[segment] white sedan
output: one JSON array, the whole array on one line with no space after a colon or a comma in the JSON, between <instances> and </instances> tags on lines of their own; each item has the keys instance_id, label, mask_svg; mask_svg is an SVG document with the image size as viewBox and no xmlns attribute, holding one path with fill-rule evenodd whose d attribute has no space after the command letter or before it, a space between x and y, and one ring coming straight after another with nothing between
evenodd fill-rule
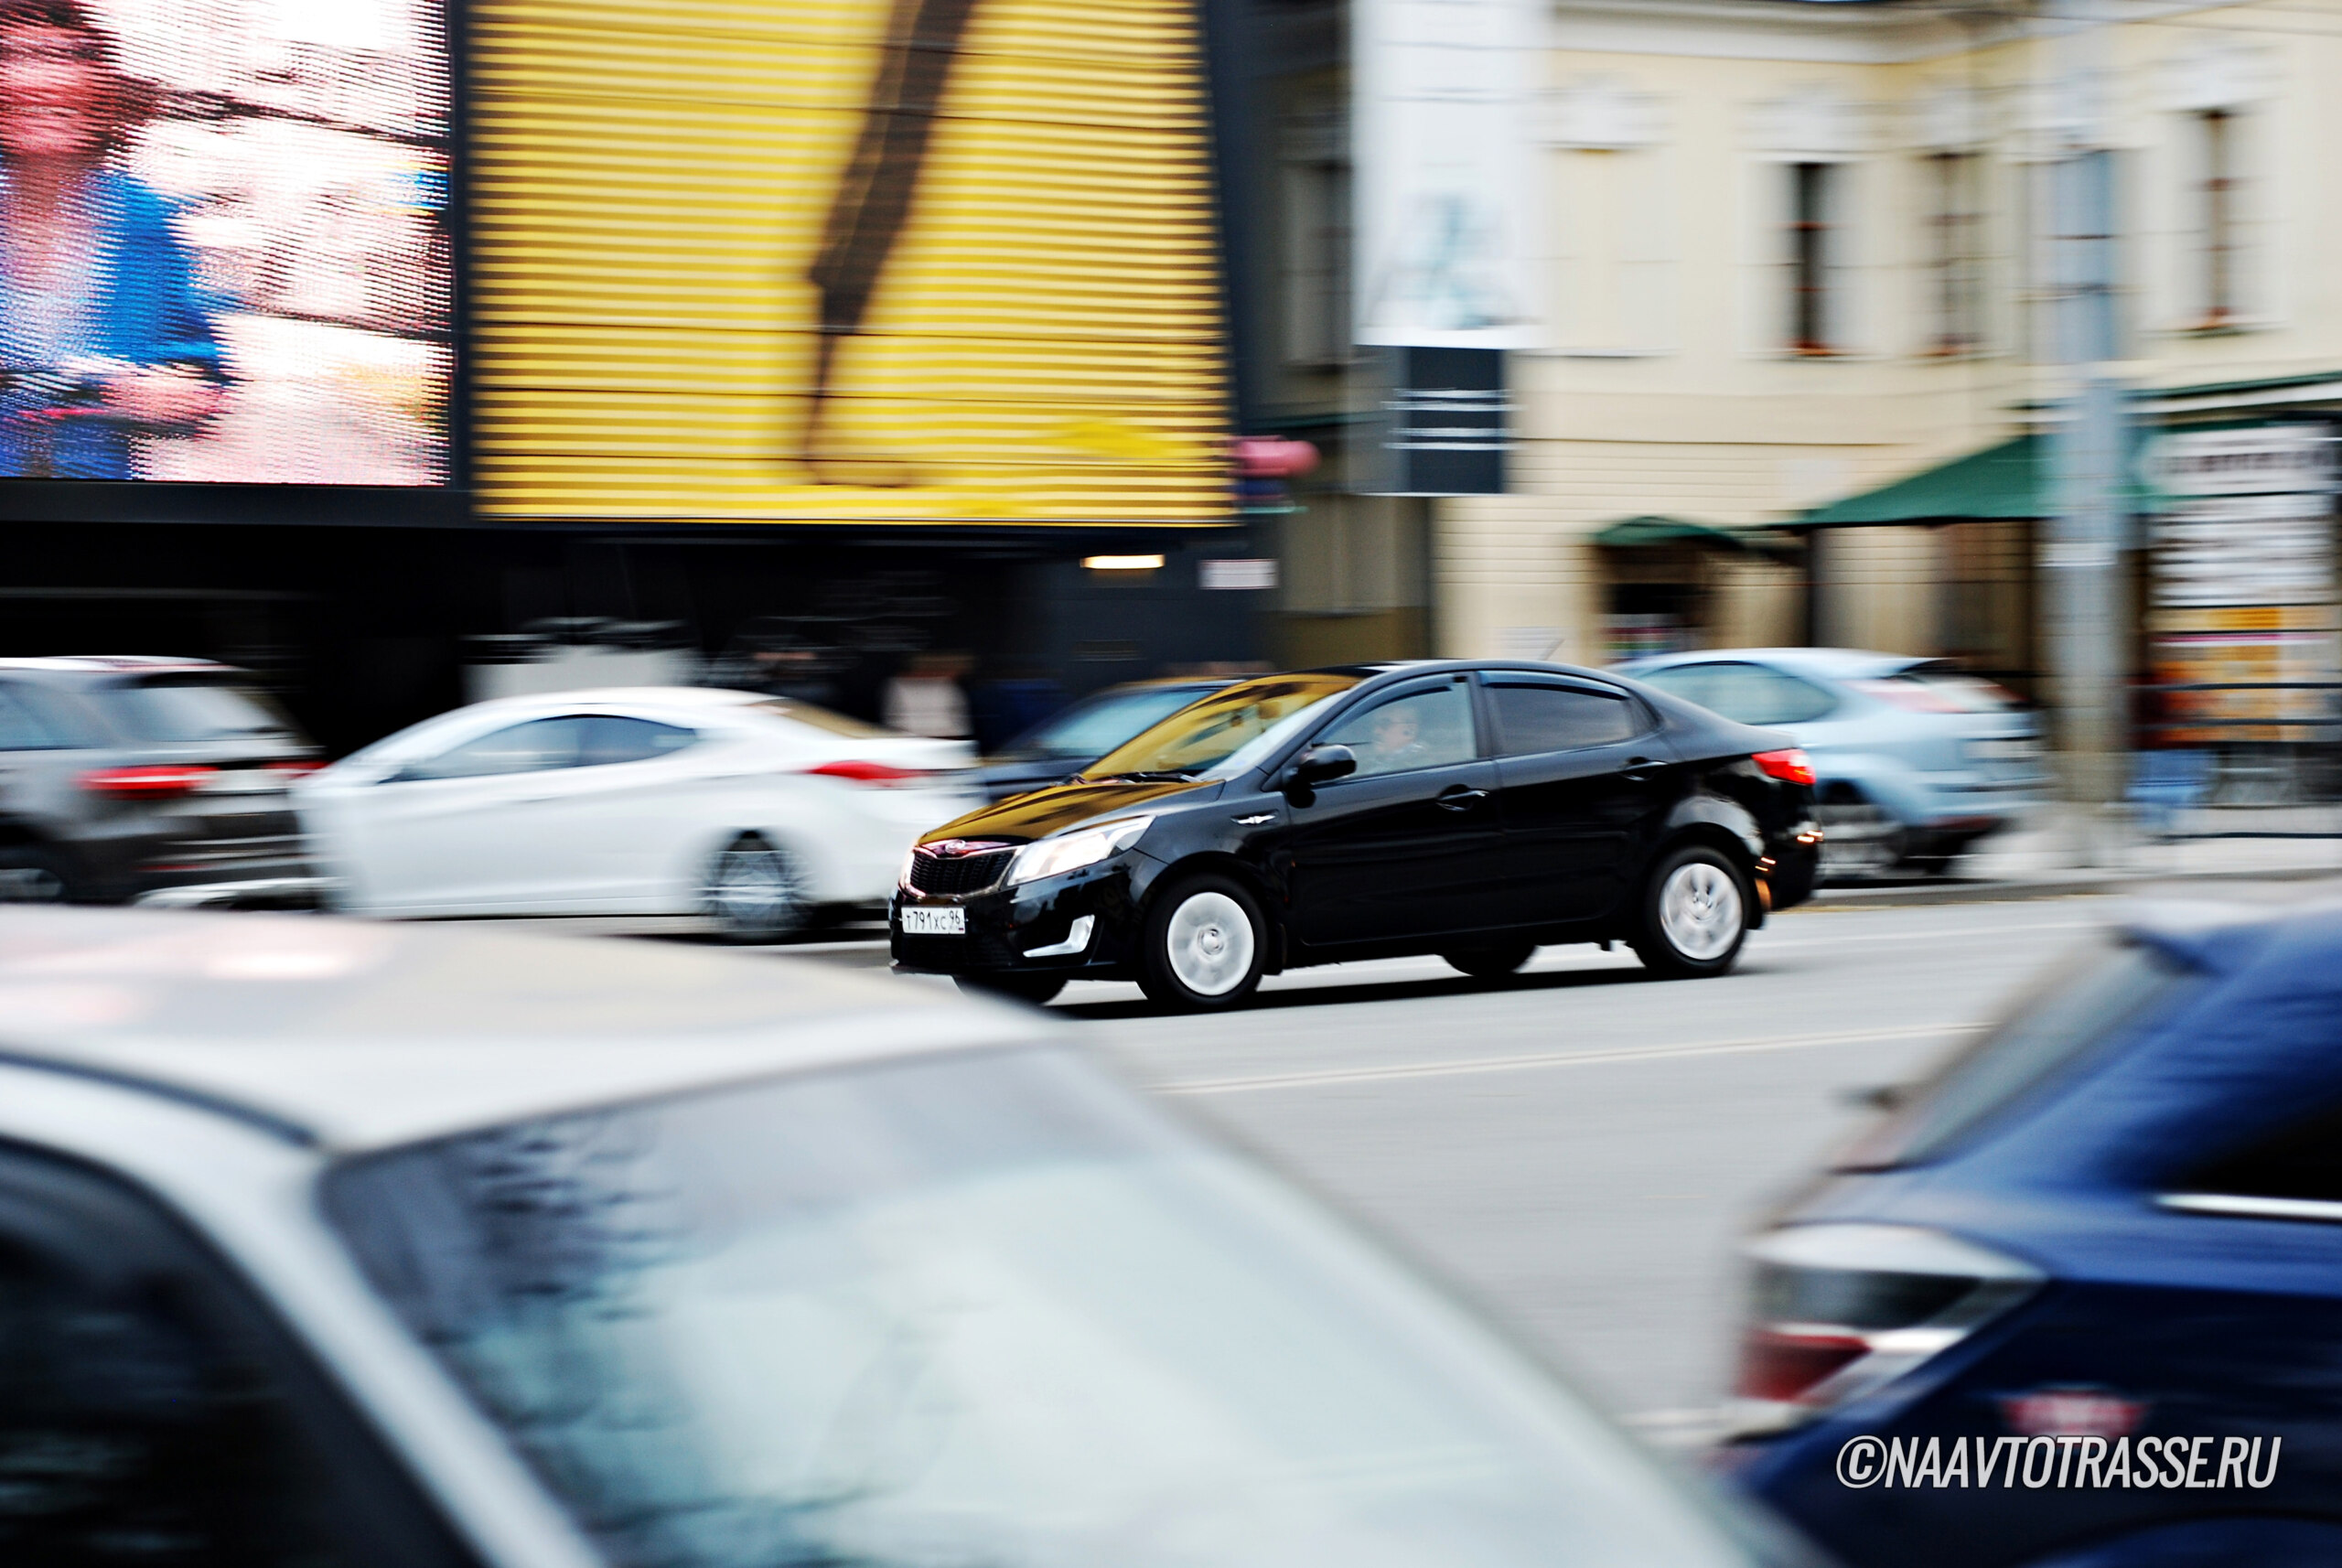
<instances>
[{"instance_id":1,"label":"white sedan","mask_svg":"<svg viewBox=\"0 0 2342 1568\"><path fill-rule=\"evenodd\" d=\"M651 687L535 695L479 703L413 725L301 781L295 799L317 859L338 881L337 907L353 913L404 917L550 914L704 915L737 940L770 940L800 928L825 908L883 903L909 845L923 832L983 803L963 770L973 758L966 744L897 735L809 705L740 692Z\"/></svg>"}]
</instances>

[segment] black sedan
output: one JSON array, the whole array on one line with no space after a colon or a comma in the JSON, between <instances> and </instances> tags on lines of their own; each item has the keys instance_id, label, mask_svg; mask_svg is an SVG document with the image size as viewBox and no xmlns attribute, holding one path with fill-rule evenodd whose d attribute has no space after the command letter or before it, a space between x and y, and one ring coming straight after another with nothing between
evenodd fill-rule
<instances>
[{"instance_id":1,"label":"black sedan","mask_svg":"<svg viewBox=\"0 0 2342 1568\"><path fill-rule=\"evenodd\" d=\"M1311 964L1433 952L1474 976L1512 972L1542 944L1623 940L1665 976L1719 975L1734 966L1747 930L1810 895L1819 845L1806 758L1774 733L1742 725L1637 682L1549 664L1442 662L1347 667L1257 678L1228 687L1171 714L1063 783L992 805L927 834L908 857L889 920L896 968L954 975L963 986L1046 1001L1070 978L1135 979L1159 1005L1198 1010L1237 1005L1270 973Z\"/></svg>"}]
</instances>

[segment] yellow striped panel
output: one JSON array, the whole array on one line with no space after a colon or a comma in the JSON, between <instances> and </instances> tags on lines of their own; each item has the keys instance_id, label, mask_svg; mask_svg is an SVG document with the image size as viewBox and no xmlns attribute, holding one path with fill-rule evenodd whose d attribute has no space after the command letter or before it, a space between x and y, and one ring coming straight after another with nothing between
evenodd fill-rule
<instances>
[{"instance_id":1,"label":"yellow striped panel","mask_svg":"<svg viewBox=\"0 0 2342 1568\"><path fill-rule=\"evenodd\" d=\"M821 306L809 274L863 122L895 0L477 0L471 11L474 468L481 510L490 516L689 521L1219 522L1228 516L1223 336L1199 48L1191 0L977 0L956 54L909 209L856 334L840 336L819 464L804 450Z\"/></svg>"}]
</instances>

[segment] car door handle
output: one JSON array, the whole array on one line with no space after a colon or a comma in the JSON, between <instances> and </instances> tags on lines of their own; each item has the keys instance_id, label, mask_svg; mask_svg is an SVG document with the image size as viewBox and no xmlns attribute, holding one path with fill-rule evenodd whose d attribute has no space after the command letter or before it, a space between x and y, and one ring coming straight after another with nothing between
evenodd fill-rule
<instances>
[{"instance_id":1,"label":"car door handle","mask_svg":"<svg viewBox=\"0 0 2342 1568\"><path fill-rule=\"evenodd\" d=\"M1652 758L1645 757L1629 757L1621 776L1629 782L1639 783L1648 781L1657 765Z\"/></svg>"},{"instance_id":2,"label":"car door handle","mask_svg":"<svg viewBox=\"0 0 2342 1568\"><path fill-rule=\"evenodd\" d=\"M1434 802L1443 809L1454 811L1462 811L1471 810L1488 798L1488 790L1456 786L1442 792Z\"/></svg>"}]
</instances>

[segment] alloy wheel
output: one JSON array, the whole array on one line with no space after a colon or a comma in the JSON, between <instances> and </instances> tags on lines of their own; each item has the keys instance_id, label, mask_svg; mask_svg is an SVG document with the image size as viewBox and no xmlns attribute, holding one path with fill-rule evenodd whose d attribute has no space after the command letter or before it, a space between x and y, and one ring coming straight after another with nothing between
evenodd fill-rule
<instances>
[{"instance_id":1,"label":"alloy wheel","mask_svg":"<svg viewBox=\"0 0 2342 1568\"><path fill-rule=\"evenodd\" d=\"M1659 899L1660 925L1668 942L1685 958L1699 962L1709 962L1727 953L1740 939L1746 916L1738 883L1725 868L1707 860L1695 858L1678 866L1667 876Z\"/></svg>"},{"instance_id":2,"label":"alloy wheel","mask_svg":"<svg viewBox=\"0 0 2342 1568\"><path fill-rule=\"evenodd\" d=\"M718 854L713 865L702 904L726 937L741 941L771 940L790 934L804 925L810 912L803 875L792 857L759 838L745 835Z\"/></svg>"},{"instance_id":3,"label":"alloy wheel","mask_svg":"<svg viewBox=\"0 0 2342 1568\"><path fill-rule=\"evenodd\" d=\"M1223 893L1205 888L1190 895L1175 908L1165 929L1166 955L1170 971L1183 985L1202 997L1219 997L1234 990L1245 981L1253 966L1255 940L1252 921L1239 902Z\"/></svg>"}]
</instances>

